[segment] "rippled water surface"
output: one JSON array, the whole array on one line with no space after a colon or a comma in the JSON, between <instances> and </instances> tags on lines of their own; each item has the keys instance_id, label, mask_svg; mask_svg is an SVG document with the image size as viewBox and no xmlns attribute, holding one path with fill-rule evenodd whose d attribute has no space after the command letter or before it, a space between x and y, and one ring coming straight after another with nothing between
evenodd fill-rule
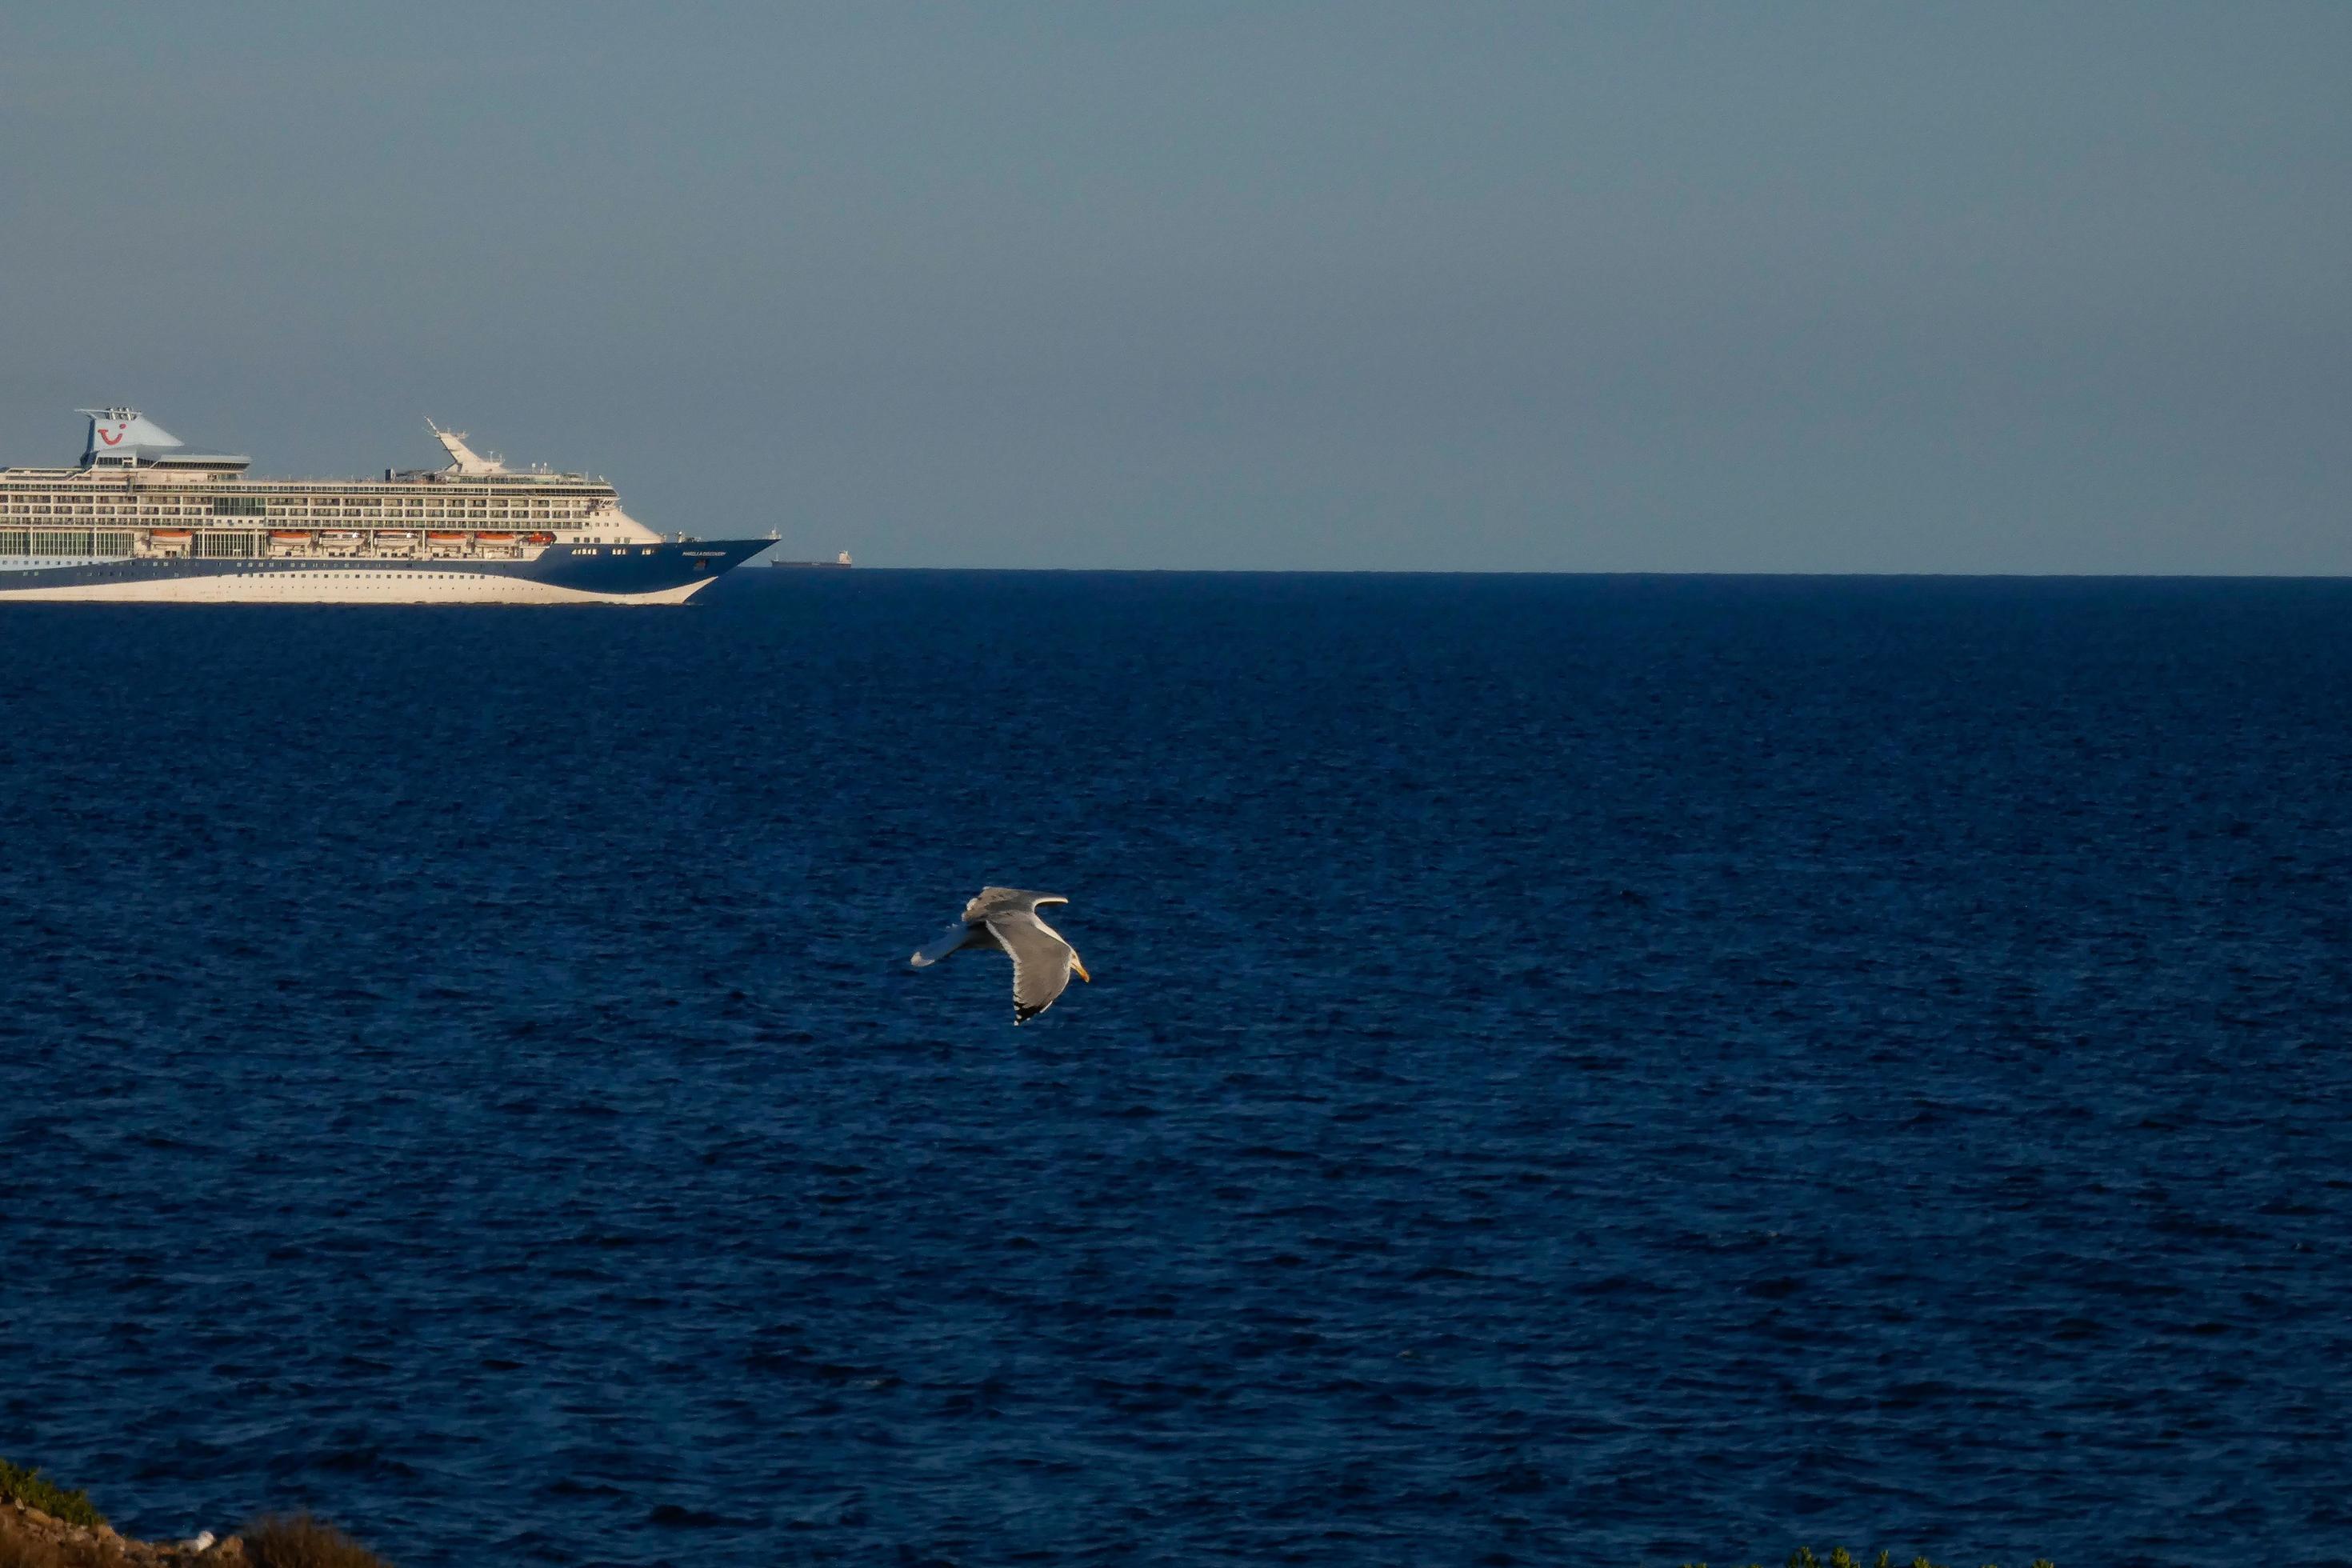
<instances>
[{"instance_id":1,"label":"rippled water surface","mask_svg":"<svg viewBox=\"0 0 2352 1568\"><path fill-rule=\"evenodd\" d=\"M414 1568L489 1563L1726 1563L1843 1539L1973 1563L2321 1564L2351 1558L2352 585L936 574L742 573L685 611L1 606L0 1452L89 1486L127 1530L170 1534L308 1503ZM1096 981L1016 1032L1003 960L971 953L918 975L903 963L985 880L1053 889Z\"/></svg>"}]
</instances>

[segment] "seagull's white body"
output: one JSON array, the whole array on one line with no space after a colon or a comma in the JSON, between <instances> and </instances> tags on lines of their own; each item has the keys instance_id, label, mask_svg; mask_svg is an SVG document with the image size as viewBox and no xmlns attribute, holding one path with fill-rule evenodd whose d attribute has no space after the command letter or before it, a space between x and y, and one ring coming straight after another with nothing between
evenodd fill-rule
<instances>
[{"instance_id":1,"label":"seagull's white body","mask_svg":"<svg viewBox=\"0 0 2352 1568\"><path fill-rule=\"evenodd\" d=\"M1068 903L1065 897L1014 889L990 886L969 902L960 921L929 944L913 952L909 962L916 968L927 967L966 947L992 947L1004 951L1013 961L1015 1026L1045 1012L1064 991L1073 972L1085 981L1091 979L1072 945L1036 915L1039 905Z\"/></svg>"}]
</instances>

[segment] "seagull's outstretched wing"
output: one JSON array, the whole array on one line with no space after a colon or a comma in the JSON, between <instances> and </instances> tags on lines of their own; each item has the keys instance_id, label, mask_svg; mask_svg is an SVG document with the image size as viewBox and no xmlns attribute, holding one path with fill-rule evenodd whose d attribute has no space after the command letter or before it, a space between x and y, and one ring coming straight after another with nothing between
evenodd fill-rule
<instances>
[{"instance_id":1,"label":"seagull's outstretched wing","mask_svg":"<svg viewBox=\"0 0 2352 1568\"><path fill-rule=\"evenodd\" d=\"M915 967L925 967L936 963L951 953L966 946L985 944L988 939L979 933L974 927L961 922L950 927L938 938L911 954L909 963Z\"/></svg>"},{"instance_id":2,"label":"seagull's outstretched wing","mask_svg":"<svg viewBox=\"0 0 2352 1568\"><path fill-rule=\"evenodd\" d=\"M1046 1010L1066 988L1076 962L1075 949L1035 916L1033 907L992 913L984 921L985 928L1011 957L1013 966L1013 994L1016 1026ZM1024 895L1045 900L1043 895Z\"/></svg>"},{"instance_id":3,"label":"seagull's outstretched wing","mask_svg":"<svg viewBox=\"0 0 2352 1568\"><path fill-rule=\"evenodd\" d=\"M1062 896L1025 889L1000 887L987 887L968 903L962 918L967 923L1006 912L1032 912L1043 904L1067 904L1067 899Z\"/></svg>"}]
</instances>

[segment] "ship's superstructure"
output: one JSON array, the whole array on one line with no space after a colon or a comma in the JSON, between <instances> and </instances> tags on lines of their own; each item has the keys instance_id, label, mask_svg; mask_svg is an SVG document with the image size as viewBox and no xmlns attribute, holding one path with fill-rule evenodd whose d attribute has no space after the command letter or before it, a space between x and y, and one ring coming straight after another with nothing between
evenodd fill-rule
<instances>
[{"instance_id":1,"label":"ship's superstructure","mask_svg":"<svg viewBox=\"0 0 2352 1568\"><path fill-rule=\"evenodd\" d=\"M381 480L311 480L250 478L244 456L197 455L133 408L91 409L83 460L78 468L0 469L0 598L339 603L499 602L681 603L773 540L705 541L659 535L626 515L610 484L575 473L509 469L498 458L478 455L462 433L427 425L450 458L444 468L385 471Z\"/></svg>"}]
</instances>

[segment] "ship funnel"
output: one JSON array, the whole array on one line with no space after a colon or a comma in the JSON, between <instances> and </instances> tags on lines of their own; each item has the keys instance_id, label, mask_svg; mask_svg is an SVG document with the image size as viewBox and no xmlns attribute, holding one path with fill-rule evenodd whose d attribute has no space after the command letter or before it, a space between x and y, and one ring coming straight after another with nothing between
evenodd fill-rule
<instances>
[{"instance_id":1,"label":"ship funnel","mask_svg":"<svg viewBox=\"0 0 2352 1568\"><path fill-rule=\"evenodd\" d=\"M485 458L475 452L467 445L466 433L440 428L428 418L426 425L450 457L452 471L464 476L497 475L506 471L502 462L494 458Z\"/></svg>"},{"instance_id":2,"label":"ship funnel","mask_svg":"<svg viewBox=\"0 0 2352 1568\"><path fill-rule=\"evenodd\" d=\"M82 462L86 468L104 455L131 456L144 450L179 447L183 443L133 408L79 409L90 419Z\"/></svg>"}]
</instances>

